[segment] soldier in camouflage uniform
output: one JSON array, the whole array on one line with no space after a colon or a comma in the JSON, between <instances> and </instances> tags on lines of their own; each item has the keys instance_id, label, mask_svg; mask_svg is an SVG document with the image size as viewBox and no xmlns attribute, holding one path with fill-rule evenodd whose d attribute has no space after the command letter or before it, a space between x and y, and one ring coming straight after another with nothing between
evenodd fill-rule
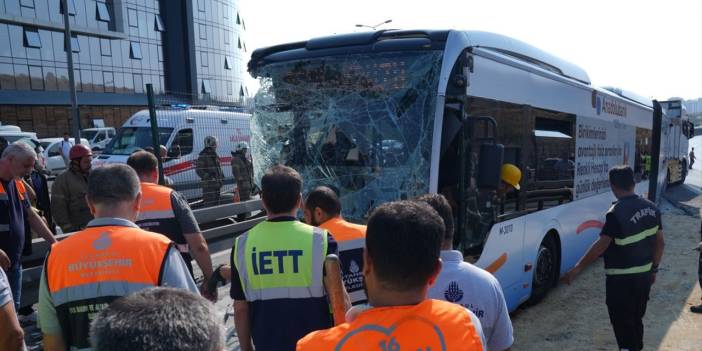
<instances>
[{"instance_id":1,"label":"soldier in camouflage uniform","mask_svg":"<svg viewBox=\"0 0 702 351\"><path fill-rule=\"evenodd\" d=\"M237 185L237 188L239 201L245 201L250 200L254 182L253 179L253 164L247 157L248 146L246 142L240 142L236 144L235 149L232 153L232 162L231 160L232 173ZM245 219L249 215L246 213L238 215L238 219L241 220Z\"/></svg>"},{"instance_id":2,"label":"soldier in camouflage uniform","mask_svg":"<svg viewBox=\"0 0 702 351\"><path fill-rule=\"evenodd\" d=\"M217 205L219 203L220 191L223 185L224 176L216 150L217 144L217 139L213 136L207 136L204 141L205 147L200 153L196 163L196 173L201 178L203 205L205 207Z\"/></svg>"}]
</instances>

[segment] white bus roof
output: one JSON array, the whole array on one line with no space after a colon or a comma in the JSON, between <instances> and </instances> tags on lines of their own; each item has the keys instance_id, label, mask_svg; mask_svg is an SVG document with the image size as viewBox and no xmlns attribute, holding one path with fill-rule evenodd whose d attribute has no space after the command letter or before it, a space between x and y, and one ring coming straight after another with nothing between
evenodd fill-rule
<instances>
[{"instance_id":1,"label":"white bus roof","mask_svg":"<svg viewBox=\"0 0 702 351\"><path fill-rule=\"evenodd\" d=\"M522 60L558 74L574 79L586 84L591 84L590 78L585 70L578 66L529 44L509 37L494 33L479 31L463 31L471 45L477 47L490 50Z\"/></svg>"}]
</instances>

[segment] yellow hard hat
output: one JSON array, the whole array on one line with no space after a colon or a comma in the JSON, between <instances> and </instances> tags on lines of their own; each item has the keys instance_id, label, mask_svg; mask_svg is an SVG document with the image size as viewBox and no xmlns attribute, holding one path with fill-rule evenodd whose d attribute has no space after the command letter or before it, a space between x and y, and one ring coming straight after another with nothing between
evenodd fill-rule
<instances>
[{"instance_id":1,"label":"yellow hard hat","mask_svg":"<svg viewBox=\"0 0 702 351\"><path fill-rule=\"evenodd\" d=\"M502 166L501 171L501 180L510 185L514 187L515 189L520 190L520 181L522 176L522 172L519 168L512 164L507 163Z\"/></svg>"}]
</instances>

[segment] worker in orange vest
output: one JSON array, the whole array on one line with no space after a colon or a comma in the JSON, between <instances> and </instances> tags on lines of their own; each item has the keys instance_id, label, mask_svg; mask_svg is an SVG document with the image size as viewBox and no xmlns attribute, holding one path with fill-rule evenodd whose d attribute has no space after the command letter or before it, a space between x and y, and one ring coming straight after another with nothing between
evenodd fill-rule
<instances>
[{"instance_id":1,"label":"worker in orange vest","mask_svg":"<svg viewBox=\"0 0 702 351\"><path fill-rule=\"evenodd\" d=\"M347 315L347 322L333 328L310 333L297 343L297 351L318 350L337 350L341 351L362 350L485 350L481 326L476 316L464 307L444 301L427 299L427 291L441 270L440 250L445 227L440 216L428 204L408 201L399 201L382 205L375 210L368 221L366 243L364 273L370 307L355 306Z\"/></svg>"},{"instance_id":2,"label":"worker in orange vest","mask_svg":"<svg viewBox=\"0 0 702 351\"><path fill-rule=\"evenodd\" d=\"M167 286L186 289L196 294L198 290L181 257L171 241L163 235L142 230L134 222L140 209L141 199L139 180L133 169L124 164L111 164L94 169L89 176L86 200L95 219L89 222L86 228L53 245L46 258L40 283L39 300L39 320L43 335L43 346L46 351L61 350L90 349L89 332L91 320L117 298L152 286Z\"/></svg>"},{"instance_id":3,"label":"worker in orange vest","mask_svg":"<svg viewBox=\"0 0 702 351\"><path fill-rule=\"evenodd\" d=\"M158 162L154 154L146 151L140 151L131 155L126 163L135 170L141 182L142 198L142 205L136 223L143 229L163 234L173 241L181 254L192 276L193 270L191 262L194 257L204 275L206 281L210 279L213 271L211 258L206 241L201 232L199 226L187 201L182 195L170 188L156 184L159 182Z\"/></svg>"},{"instance_id":4,"label":"worker in orange vest","mask_svg":"<svg viewBox=\"0 0 702 351\"><path fill-rule=\"evenodd\" d=\"M313 226L319 227L328 231L336 241L338 245L343 281L353 305L358 305L367 301L363 283L363 250L365 246L366 226L347 222L341 217L341 204L337 194L330 188L323 185L314 189L307 195L304 205L304 211L305 222Z\"/></svg>"}]
</instances>

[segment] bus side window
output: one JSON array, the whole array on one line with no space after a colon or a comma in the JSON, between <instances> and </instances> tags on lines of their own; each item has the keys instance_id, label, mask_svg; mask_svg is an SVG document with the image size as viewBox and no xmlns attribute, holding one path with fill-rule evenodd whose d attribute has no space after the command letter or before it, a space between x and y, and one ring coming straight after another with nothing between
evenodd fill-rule
<instances>
[{"instance_id":1,"label":"bus side window","mask_svg":"<svg viewBox=\"0 0 702 351\"><path fill-rule=\"evenodd\" d=\"M532 211L538 211L572 201L573 197L575 166L575 115L533 108L534 123L532 131L531 157L529 167L530 171L528 177L529 183L526 192L526 209Z\"/></svg>"}]
</instances>

